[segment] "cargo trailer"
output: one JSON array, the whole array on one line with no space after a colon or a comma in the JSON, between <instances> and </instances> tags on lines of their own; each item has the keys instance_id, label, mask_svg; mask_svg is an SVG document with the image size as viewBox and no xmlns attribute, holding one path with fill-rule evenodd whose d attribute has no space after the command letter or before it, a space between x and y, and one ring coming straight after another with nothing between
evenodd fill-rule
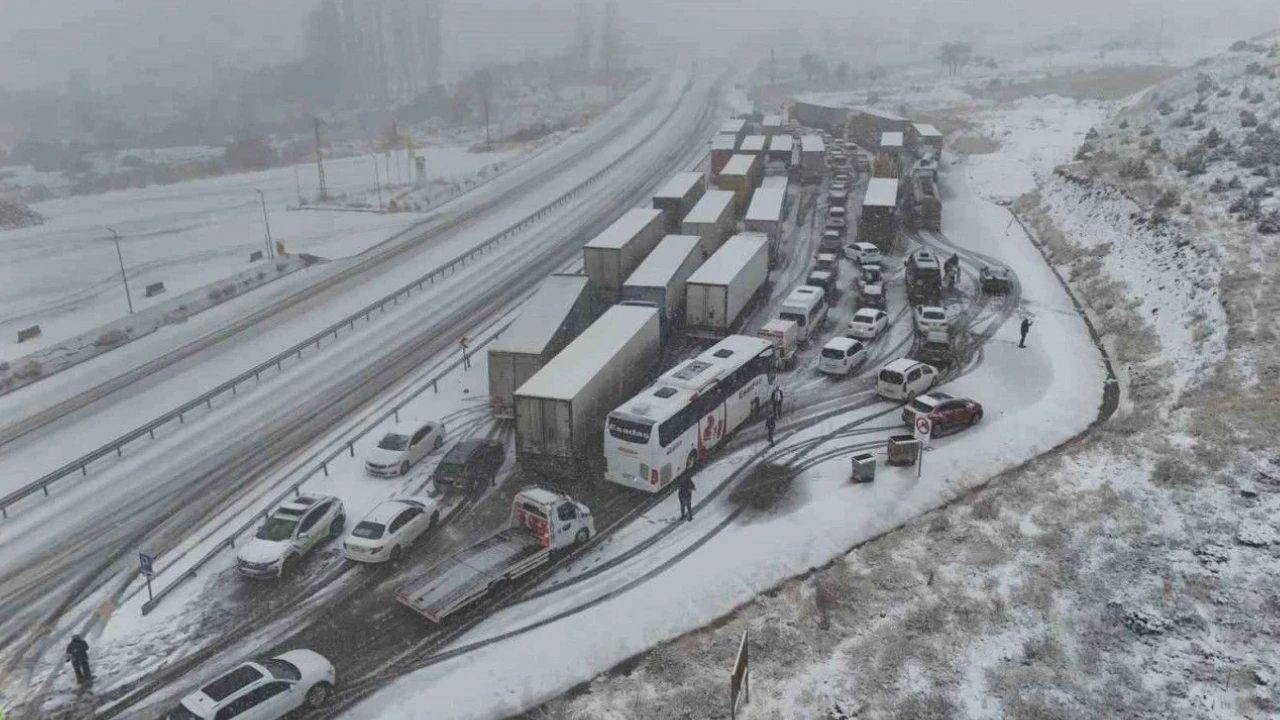
<instances>
[{"instance_id":1,"label":"cargo trailer","mask_svg":"<svg viewBox=\"0 0 1280 720\"><path fill-rule=\"evenodd\" d=\"M747 133L747 124L745 119L737 118L732 118L725 121L717 134L729 136L734 138L735 144L740 143Z\"/></svg>"},{"instance_id":2,"label":"cargo trailer","mask_svg":"<svg viewBox=\"0 0 1280 720\"><path fill-rule=\"evenodd\" d=\"M600 459L601 428L608 413L642 387L661 354L660 310L657 306L617 305L610 308L515 392L515 447L517 460L526 472L562 475L584 469Z\"/></svg>"},{"instance_id":3,"label":"cargo trailer","mask_svg":"<svg viewBox=\"0 0 1280 720\"><path fill-rule=\"evenodd\" d=\"M757 156L746 154L735 154L723 168L717 179L717 185L720 189L733 192L735 197L735 213L738 217L744 214L749 204L753 192L763 174L761 161Z\"/></svg>"},{"instance_id":4,"label":"cargo trailer","mask_svg":"<svg viewBox=\"0 0 1280 720\"><path fill-rule=\"evenodd\" d=\"M744 227L746 231L764 234L769 240L769 268L777 267L779 260L786 191L785 186L783 188L771 187L758 189L755 193L744 219Z\"/></svg>"},{"instance_id":5,"label":"cargo trailer","mask_svg":"<svg viewBox=\"0 0 1280 720\"><path fill-rule=\"evenodd\" d=\"M759 156L764 155L768 141L767 137L763 135L748 135L742 141L739 146L738 152L744 154L751 154Z\"/></svg>"},{"instance_id":6,"label":"cargo trailer","mask_svg":"<svg viewBox=\"0 0 1280 720\"><path fill-rule=\"evenodd\" d=\"M899 180L892 178L871 178L868 182L863 201L859 220L858 233L859 241L873 243L883 252L890 251L895 240L898 222L899 188Z\"/></svg>"},{"instance_id":7,"label":"cargo trailer","mask_svg":"<svg viewBox=\"0 0 1280 720\"><path fill-rule=\"evenodd\" d=\"M597 318L603 308L603 302L591 287L587 276L578 274L554 274L542 284L513 323L488 348L489 396L490 406L495 417L507 419L514 417L514 392Z\"/></svg>"},{"instance_id":8,"label":"cargo trailer","mask_svg":"<svg viewBox=\"0 0 1280 720\"><path fill-rule=\"evenodd\" d=\"M907 147L918 155L923 155L930 150L936 156L941 152L944 136L934 125L926 123L914 123L907 126Z\"/></svg>"},{"instance_id":9,"label":"cargo trailer","mask_svg":"<svg viewBox=\"0 0 1280 720\"><path fill-rule=\"evenodd\" d=\"M652 198L654 208L663 211L664 217L665 232L678 231L681 221L703 195L706 189L705 176L699 172L681 172L672 177Z\"/></svg>"},{"instance_id":10,"label":"cargo trailer","mask_svg":"<svg viewBox=\"0 0 1280 720\"><path fill-rule=\"evenodd\" d=\"M635 208L626 213L583 247L584 271L607 297L614 299L618 297L623 283L626 279L661 239L664 233L664 211L650 208Z\"/></svg>"},{"instance_id":11,"label":"cargo trailer","mask_svg":"<svg viewBox=\"0 0 1280 720\"><path fill-rule=\"evenodd\" d=\"M766 115L762 117L761 130L763 134L769 137L773 137L781 134L782 130L783 120L781 115Z\"/></svg>"},{"instance_id":12,"label":"cargo trailer","mask_svg":"<svg viewBox=\"0 0 1280 720\"><path fill-rule=\"evenodd\" d=\"M825 173L826 166L825 159L825 146L821 137L816 135L806 135L801 137L801 181L807 183L820 182Z\"/></svg>"},{"instance_id":13,"label":"cargo trailer","mask_svg":"<svg viewBox=\"0 0 1280 720\"><path fill-rule=\"evenodd\" d=\"M721 337L727 335L741 312L764 285L768 276L768 237L755 233L734 235L724 245L690 276L686 284L686 330L691 336L706 337Z\"/></svg>"},{"instance_id":14,"label":"cargo trailer","mask_svg":"<svg viewBox=\"0 0 1280 720\"><path fill-rule=\"evenodd\" d=\"M770 140L768 156L771 161L776 161L784 163L788 167L792 166L792 159L794 144L794 140L792 136L788 135L774 135Z\"/></svg>"},{"instance_id":15,"label":"cargo trailer","mask_svg":"<svg viewBox=\"0 0 1280 720\"><path fill-rule=\"evenodd\" d=\"M773 188L779 188L785 191L789 186L790 179L786 176L770 176L766 175L761 182L760 189Z\"/></svg>"},{"instance_id":16,"label":"cargo trailer","mask_svg":"<svg viewBox=\"0 0 1280 720\"><path fill-rule=\"evenodd\" d=\"M681 235L697 235L702 238L702 251L706 257L715 252L734 231L736 218L734 212L735 195L732 191L716 190L708 190L683 219L681 227Z\"/></svg>"},{"instance_id":17,"label":"cargo trailer","mask_svg":"<svg viewBox=\"0 0 1280 720\"><path fill-rule=\"evenodd\" d=\"M717 135L712 138L709 162L711 178L717 177L721 170L734 153L738 145L736 138L731 135Z\"/></svg>"},{"instance_id":18,"label":"cargo trailer","mask_svg":"<svg viewBox=\"0 0 1280 720\"><path fill-rule=\"evenodd\" d=\"M670 326L682 326L685 310L686 280L703 262L701 238L693 235L667 235L623 284L622 295L623 301L634 300L650 302L659 306Z\"/></svg>"}]
</instances>

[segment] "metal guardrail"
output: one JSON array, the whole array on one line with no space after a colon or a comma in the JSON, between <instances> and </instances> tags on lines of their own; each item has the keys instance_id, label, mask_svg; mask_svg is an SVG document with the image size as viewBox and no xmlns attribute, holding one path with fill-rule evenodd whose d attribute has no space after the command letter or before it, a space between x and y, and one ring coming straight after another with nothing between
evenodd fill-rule
<instances>
[{"instance_id":1,"label":"metal guardrail","mask_svg":"<svg viewBox=\"0 0 1280 720\"><path fill-rule=\"evenodd\" d=\"M235 395L238 387L250 381L258 382L262 373L272 369L280 370L287 359L301 359L303 350L313 347L319 348L321 341L329 337L336 338L341 330L354 328L357 321L370 319L374 312L383 312L388 305L398 304L399 299L454 272L457 268L524 230L560 208L604 177L617 164L646 144L647 137L612 162L547 205L446 263L262 363L150 422L70 462L12 493L0 498L0 518L7 519L8 509L21 500L41 492L47 497L50 485L79 471L82 477L87 475L87 465L114 453L120 458L123 447L145 436L154 439L155 430L176 420L180 424L185 423L185 416L203 406L211 410L213 399L228 393Z\"/></svg>"},{"instance_id":2,"label":"metal guardrail","mask_svg":"<svg viewBox=\"0 0 1280 720\"><path fill-rule=\"evenodd\" d=\"M301 494L300 487L318 475L328 476L328 464L344 453L354 456L354 444L390 417L397 417L401 409L427 391L435 388L438 381L462 364L464 359L460 352L459 357L395 405L370 421L352 437L338 446L308 471L272 498L261 513L255 515L235 529L227 539L214 546L178 577L159 589L141 608L143 616L148 614L169 594L186 581L193 578L200 569L223 551L234 546L237 539L259 523L269 515L269 509L277 506L291 494ZM472 355L494 341L512 324L514 320L502 325L491 336L465 351L468 356ZM179 556L172 564L184 556Z\"/></svg>"}]
</instances>

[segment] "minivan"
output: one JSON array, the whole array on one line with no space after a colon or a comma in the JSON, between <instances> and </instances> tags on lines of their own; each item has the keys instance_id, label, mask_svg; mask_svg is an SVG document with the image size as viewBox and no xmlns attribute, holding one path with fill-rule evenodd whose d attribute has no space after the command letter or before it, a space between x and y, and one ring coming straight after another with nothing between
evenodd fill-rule
<instances>
[{"instance_id":1,"label":"minivan","mask_svg":"<svg viewBox=\"0 0 1280 720\"><path fill-rule=\"evenodd\" d=\"M505 449L502 443L489 439L470 439L459 442L450 449L437 466L432 475L432 480L437 490L444 492L458 491L465 492L473 492L484 487L481 483L485 481L492 485L495 480L497 473L505 461Z\"/></svg>"},{"instance_id":2,"label":"minivan","mask_svg":"<svg viewBox=\"0 0 1280 720\"><path fill-rule=\"evenodd\" d=\"M778 315L779 319L790 320L796 323L798 329L797 340L803 343L816 333L826 319L828 311L824 290L819 287L805 285L796 288L784 301Z\"/></svg>"},{"instance_id":3,"label":"minivan","mask_svg":"<svg viewBox=\"0 0 1280 720\"><path fill-rule=\"evenodd\" d=\"M854 339L846 337L836 337L829 341L821 351L817 369L823 373L842 376L847 375L865 363L867 356L865 346L860 342Z\"/></svg>"},{"instance_id":4,"label":"minivan","mask_svg":"<svg viewBox=\"0 0 1280 720\"><path fill-rule=\"evenodd\" d=\"M937 369L928 364L907 358L900 358L891 362L880 371L877 378L876 393L881 396L892 400L907 401L930 389L939 377Z\"/></svg>"}]
</instances>

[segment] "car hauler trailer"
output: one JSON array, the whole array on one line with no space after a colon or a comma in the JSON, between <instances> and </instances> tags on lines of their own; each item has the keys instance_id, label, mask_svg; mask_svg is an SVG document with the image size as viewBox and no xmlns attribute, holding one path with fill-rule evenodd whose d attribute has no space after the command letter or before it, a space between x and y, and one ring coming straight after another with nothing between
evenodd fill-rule
<instances>
[{"instance_id":1,"label":"car hauler trailer","mask_svg":"<svg viewBox=\"0 0 1280 720\"><path fill-rule=\"evenodd\" d=\"M734 235L712 256L690 276L686 284L686 328L689 335L702 337L722 337L727 335L741 312L765 283L768 276L768 238L762 234L751 233Z\"/></svg>"},{"instance_id":2,"label":"car hauler trailer","mask_svg":"<svg viewBox=\"0 0 1280 720\"><path fill-rule=\"evenodd\" d=\"M681 235L696 235L702 238L702 251L708 256L716 251L733 232L735 225L734 205L735 195L732 191L716 190L708 190L683 219L681 227Z\"/></svg>"},{"instance_id":3,"label":"car hauler trailer","mask_svg":"<svg viewBox=\"0 0 1280 720\"><path fill-rule=\"evenodd\" d=\"M892 178L871 178L868 182L863 201L858 231L858 241L873 243L884 252L890 251L896 239L899 184L899 180Z\"/></svg>"},{"instance_id":4,"label":"car hauler trailer","mask_svg":"<svg viewBox=\"0 0 1280 720\"><path fill-rule=\"evenodd\" d=\"M678 231L681 221L703 195L706 189L705 176L699 172L682 172L675 175L654 195L652 200L654 208L663 211L664 215L665 232Z\"/></svg>"},{"instance_id":5,"label":"car hauler trailer","mask_svg":"<svg viewBox=\"0 0 1280 720\"><path fill-rule=\"evenodd\" d=\"M768 155L770 160L784 163L789 168L792 164L792 157L794 144L794 140L792 136L783 134L773 136L770 140Z\"/></svg>"},{"instance_id":6,"label":"car hauler trailer","mask_svg":"<svg viewBox=\"0 0 1280 720\"><path fill-rule=\"evenodd\" d=\"M723 168L717 180L717 186L722 190L734 192L735 201L735 214L739 217L744 214L749 204L753 192L763 174L762 169L762 162L758 156L745 154L735 154Z\"/></svg>"},{"instance_id":7,"label":"car hauler trailer","mask_svg":"<svg viewBox=\"0 0 1280 720\"><path fill-rule=\"evenodd\" d=\"M703 262L701 251L701 237L689 235L667 235L623 284L622 297L623 301L644 301L653 303L659 306L668 322L668 327L679 327L683 325L687 279Z\"/></svg>"},{"instance_id":8,"label":"car hauler trailer","mask_svg":"<svg viewBox=\"0 0 1280 720\"><path fill-rule=\"evenodd\" d=\"M821 137L816 135L806 135L801 137L801 181L807 183L820 182L825 172L825 146Z\"/></svg>"},{"instance_id":9,"label":"car hauler trailer","mask_svg":"<svg viewBox=\"0 0 1280 720\"><path fill-rule=\"evenodd\" d=\"M746 231L764 234L769 240L769 268L777 267L779 261L786 192L785 185L783 188L771 187L757 189L745 216L744 225Z\"/></svg>"},{"instance_id":10,"label":"car hauler trailer","mask_svg":"<svg viewBox=\"0 0 1280 720\"><path fill-rule=\"evenodd\" d=\"M663 212L652 208L635 208L626 213L583 247L584 270L599 289L612 299L617 298L626 279L661 239L664 233Z\"/></svg>"},{"instance_id":11,"label":"car hauler trailer","mask_svg":"<svg viewBox=\"0 0 1280 720\"><path fill-rule=\"evenodd\" d=\"M712 138L709 159L710 175L713 180L717 177L725 165L735 152L738 145L736 138L732 135L717 135Z\"/></svg>"},{"instance_id":12,"label":"car hauler trailer","mask_svg":"<svg viewBox=\"0 0 1280 720\"><path fill-rule=\"evenodd\" d=\"M593 322L603 309L603 302L592 288L586 275L572 274L552 274L539 288L513 323L488 348L489 400L494 417L506 419L514 418L514 392L583 330Z\"/></svg>"},{"instance_id":13,"label":"car hauler trailer","mask_svg":"<svg viewBox=\"0 0 1280 720\"><path fill-rule=\"evenodd\" d=\"M515 392L515 446L517 460L526 471L566 474L590 464L593 449L597 459L602 428L606 414L642 386L661 353L660 309L656 306L616 305L607 310L589 327Z\"/></svg>"},{"instance_id":14,"label":"car hauler trailer","mask_svg":"<svg viewBox=\"0 0 1280 720\"><path fill-rule=\"evenodd\" d=\"M511 516L507 527L415 575L400 585L395 594L398 601L436 624L512 581L550 562L554 552L586 543L595 533L594 519L587 506L561 494L537 487L530 487L519 491L513 501Z\"/></svg>"}]
</instances>

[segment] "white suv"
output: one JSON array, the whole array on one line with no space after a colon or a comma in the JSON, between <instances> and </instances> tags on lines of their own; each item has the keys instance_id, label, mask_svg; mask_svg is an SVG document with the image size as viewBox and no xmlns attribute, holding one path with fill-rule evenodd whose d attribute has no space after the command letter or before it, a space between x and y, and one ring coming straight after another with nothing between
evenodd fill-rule
<instances>
[{"instance_id":1,"label":"white suv","mask_svg":"<svg viewBox=\"0 0 1280 720\"><path fill-rule=\"evenodd\" d=\"M300 558L328 539L335 539L341 535L345 522L345 514L342 502L337 497L303 495L286 502L269 515L250 541L239 548L237 567L241 574L252 577L282 577L288 574Z\"/></svg>"},{"instance_id":2,"label":"white suv","mask_svg":"<svg viewBox=\"0 0 1280 720\"><path fill-rule=\"evenodd\" d=\"M335 672L332 663L314 651L302 649L287 652L277 657L243 664L210 682L197 691L187 696L163 717L167 720L277 720L300 708L318 708L330 697L335 683Z\"/></svg>"}]
</instances>

